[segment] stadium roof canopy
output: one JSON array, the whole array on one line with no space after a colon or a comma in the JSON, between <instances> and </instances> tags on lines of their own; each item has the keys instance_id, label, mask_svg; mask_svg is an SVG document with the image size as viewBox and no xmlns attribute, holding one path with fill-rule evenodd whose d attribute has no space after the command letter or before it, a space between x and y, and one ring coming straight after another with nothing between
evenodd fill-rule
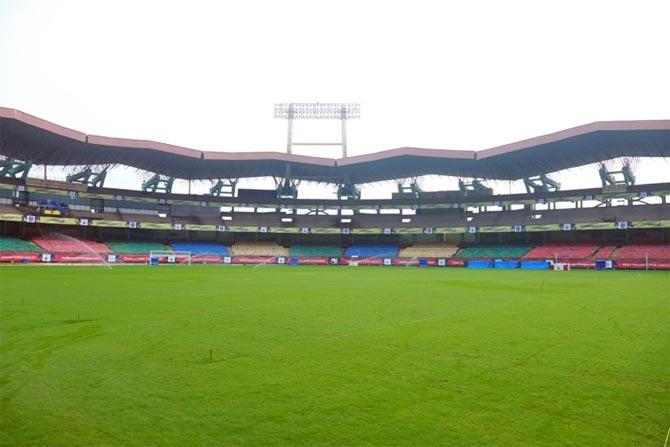
<instances>
[{"instance_id":1,"label":"stadium roof canopy","mask_svg":"<svg viewBox=\"0 0 670 447\"><path fill-rule=\"evenodd\" d=\"M406 178L424 175L438 175L511 180L565 169L619 157L670 157L670 120L624 121L596 122L529 139L479 151L429 149L406 147L339 159L334 159L273 152L222 152L197 150L158 142L91 135L63 127L14 109L0 107L0 155L50 165L95 165L118 164L184 179L240 178L273 176L283 177L287 163L291 164L291 176L298 179L337 183L347 178L354 184Z\"/></svg>"}]
</instances>

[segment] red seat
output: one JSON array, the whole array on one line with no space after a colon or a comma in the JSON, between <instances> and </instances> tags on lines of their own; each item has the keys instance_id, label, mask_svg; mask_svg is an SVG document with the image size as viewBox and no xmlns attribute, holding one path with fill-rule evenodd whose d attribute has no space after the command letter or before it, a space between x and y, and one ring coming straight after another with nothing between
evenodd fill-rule
<instances>
[{"instance_id":1,"label":"red seat","mask_svg":"<svg viewBox=\"0 0 670 447\"><path fill-rule=\"evenodd\" d=\"M33 237L32 241L49 253L112 253L111 249L104 244L92 241L78 239L68 236L60 234L50 234L46 235Z\"/></svg>"}]
</instances>

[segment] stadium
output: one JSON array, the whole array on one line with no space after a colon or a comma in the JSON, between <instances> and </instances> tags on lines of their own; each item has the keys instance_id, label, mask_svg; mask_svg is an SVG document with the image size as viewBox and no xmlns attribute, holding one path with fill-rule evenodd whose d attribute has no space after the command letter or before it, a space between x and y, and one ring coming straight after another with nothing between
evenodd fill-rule
<instances>
[{"instance_id":1,"label":"stadium","mask_svg":"<svg viewBox=\"0 0 670 447\"><path fill-rule=\"evenodd\" d=\"M91 135L9 108L0 108L0 303L2 311L2 445L658 445L668 426L668 272L670 265L670 182L645 184L636 182L635 160L670 156L670 120L597 122L480 151L443 150L408 147L333 159L278 152L209 152L150 141ZM564 190L552 176L554 172L592 164L595 188ZM136 168L135 190L106 187L107 174L118 167ZM423 191L417 179L428 175L459 178L458 190ZM398 190L382 200L361 197L360 185L394 182ZM330 185L337 197L301 198L301 181ZM505 193L486 185L489 180L523 180L526 193ZM241 188L240 179L274 178L274 189ZM209 194L189 193L194 181L208 181ZM172 192L176 180L188 180L189 194ZM47 166L67 172L66 179L49 178Z\"/></svg>"},{"instance_id":2,"label":"stadium","mask_svg":"<svg viewBox=\"0 0 670 447\"><path fill-rule=\"evenodd\" d=\"M228 153L199 151L167 144L83 134L12 109L0 108L1 144L0 219L3 238L0 247L0 263L149 263L153 252L158 263L429 266L477 268L670 269L670 203L670 183L637 184L631 162L642 157L670 156L670 121L599 122L481 151L432 150L408 147L334 160L287 153ZM602 163L596 173L603 187L563 191L550 173L592 163ZM152 173L148 181L137 180L137 191L105 188L106 173L120 164ZM459 177L459 190L423 192L416 179L426 174ZM383 200L362 199L358 185L382 181L397 182L398 192ZM298 184L302 181L332 184L338 198L300 199ZM176 179L195 180L211 180L210 194L174 194L171 188ZM523 180L527 194L500 194L484 184L482 179ZM237 188L240 178L273 177L277 188L272 190ZM74 167L65 182L46 178L46 166ZM37 165L45 166L43 177L33 176ZM604 162L614 159L622 161L611 170Z\"/></svg>"}]
</instances>

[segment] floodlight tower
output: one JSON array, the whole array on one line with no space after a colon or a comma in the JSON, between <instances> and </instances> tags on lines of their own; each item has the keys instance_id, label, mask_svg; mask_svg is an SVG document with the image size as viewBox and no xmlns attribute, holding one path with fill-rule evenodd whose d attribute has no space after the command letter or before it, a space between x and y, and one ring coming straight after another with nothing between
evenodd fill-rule
<instances>
[{"instance_id":1,"label":"floodlight tower","mask_svg":"<svg viewBox=\"0 0 670 447\"><path fill-rule=\"evenodd\" d=\"M274 105L274 118L286 119L288 124L287 139L287 153L292 153L292 148L297 145L308 146L341 146L343 159L347 157L346 121L349 119L356 119L360 118L360 104L352 103L278 103ZM293 142L293 119L316 119L341 120L341 142Z\"/></svg>"}]
</instances>

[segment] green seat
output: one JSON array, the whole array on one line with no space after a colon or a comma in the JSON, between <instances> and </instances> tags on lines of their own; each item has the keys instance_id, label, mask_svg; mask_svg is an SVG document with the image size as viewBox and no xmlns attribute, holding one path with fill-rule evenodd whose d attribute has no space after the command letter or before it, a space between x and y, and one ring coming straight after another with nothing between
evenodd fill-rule
<instances>
[{"instance_id":1,"label":"green seat","mask_svg":"<svg viewBox=\"0 0 670 447\"><path fill-rule=\"evenodd\" d=\"M474 247L469 247L459 250L455 257L461 259L516 259L520 258L528 252L533 247L529 246L478 246Z\"/></svg>"},{"instance_id":2,"label":"green seat","mask_svg":"<svg viewBox=\"0 0 670 447\"><path fill-rule=\"evenodd\" d=\"M151 251L171 251L171 248L167 245L159 243L149 242L109 242L106 244L113 252L123 254L147 254Z\"/></svg>"},{"instance_id":3,"label":"green seat","mask_svg":"<svg viewBox=\"0 0 670 447\"><path fill-rule=\"evenodd\" d=\"M22 239L5 236L0 235L0 252L40 252L42 251L36 244Z\"/></svg>"},{"instance_id":4,"label":"green seat","mask_svg":"<svg viewBox=\"0 0 670 447\"><path fill-rule=\"evenodd\" d=\"M336 246L318 245L296 245L291 247L290 248L289 253L291 257L340 257L341 253L340 247Z\"/></svg>"}]
</instances>

